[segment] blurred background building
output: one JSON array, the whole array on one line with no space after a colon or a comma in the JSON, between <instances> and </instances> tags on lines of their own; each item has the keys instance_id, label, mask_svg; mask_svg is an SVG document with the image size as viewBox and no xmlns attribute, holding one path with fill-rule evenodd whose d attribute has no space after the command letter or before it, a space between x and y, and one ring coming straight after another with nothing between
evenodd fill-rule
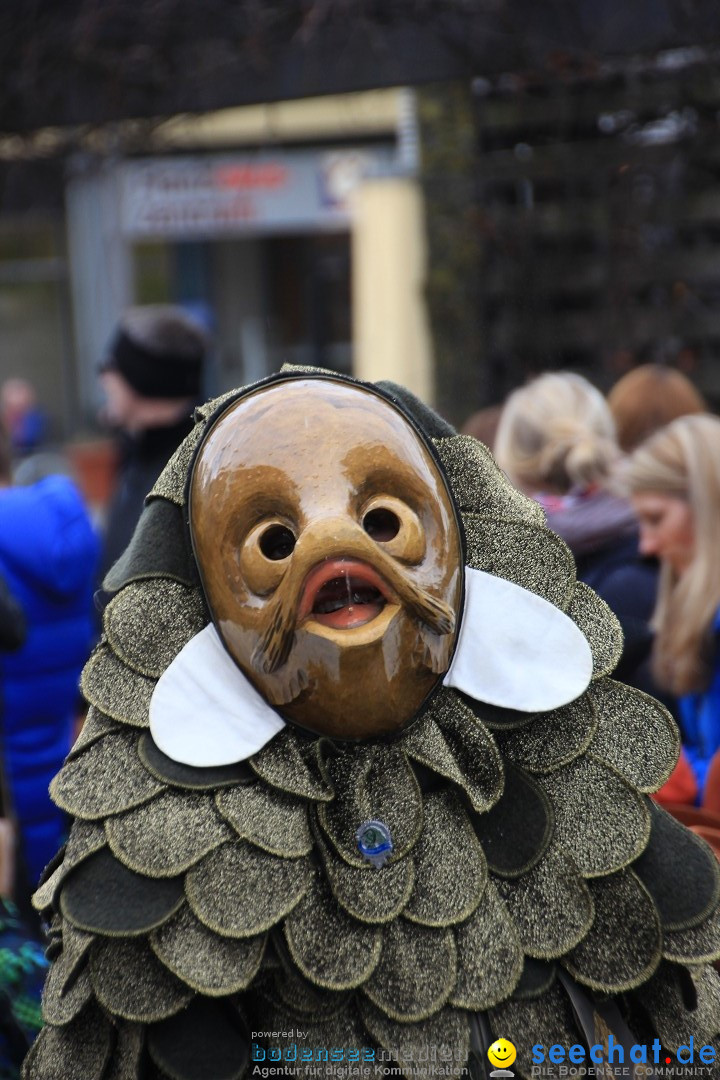
<instances>
[{"instance_id":1,"label":"blurred background building","mask_svg":"<svg viewBox=\"0 0 720 1080\"><path fill-rule=\"evenodd\" d=\"M385 371L382 342L374 341L366 310L379 302L387 326L394 320L393 345L413 360L413 377L430 393L420 274L422 221L417 181L417 132L412 91L393 89L229 109L159 122L145 136L141 153L118 153L116 148L66 156L58 191L25 209L5 204L0 230L5 248L0 266L0 344L3 356L36 383L57 424L67 432L93 413L97 403L97 365L120 313L130 304L179 302L210 331L215 342L207 388L209 394L264 376L287 362L374 373Z\"/></svg>"},{"instance_id":2,"label":"blurred background building","mask_svg":"<svg viewBox=\"0 0 720 1080\"><path fill-rule=\"evenodd\" d=\"M720 403L720 194L720 8L709 0L563 0L540 6L527 0L336 2L186 4L176 0L146 0L141 20L127 0L76 0L63 6L4 4L0 90L0 373L30 378L58 439L92 428L98 402L96 368L120 312L130 303L178 301L211 330L216 342L206 389L211 394L277 369L284 361L403 381L459 424L473 410L499 402L531 373L571 366L605 388L629 367L650 359L674 363L689 373L714 404Z\"/></svg>"}]
</instances>

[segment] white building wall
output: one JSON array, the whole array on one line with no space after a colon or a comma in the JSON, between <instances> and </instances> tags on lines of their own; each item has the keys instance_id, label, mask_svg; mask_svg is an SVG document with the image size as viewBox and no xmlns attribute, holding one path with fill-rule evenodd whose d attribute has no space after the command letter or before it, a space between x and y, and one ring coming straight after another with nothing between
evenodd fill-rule
<instances>
[{"instance_id":1,"label":"white building wall","mask_svg":"<svg viewBox=\"0 0 720 1080\"><path fill-rule=\"evenodd\" d=\"M416 181L405 177L365 181L356 191L353 209L353 316L354 372L358 377L371 381L391 379L405 386L431 405L433 396L432 349L424 294L426 271L426 250L422 194Z\"/></svg>"}]
</instances>

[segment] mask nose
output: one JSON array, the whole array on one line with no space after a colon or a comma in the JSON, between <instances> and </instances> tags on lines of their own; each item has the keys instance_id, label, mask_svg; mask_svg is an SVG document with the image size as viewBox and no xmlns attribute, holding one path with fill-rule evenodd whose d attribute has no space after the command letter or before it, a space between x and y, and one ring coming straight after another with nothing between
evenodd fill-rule
<instances>
[{"instance_id":1,"label":"mask nose","mask_svg":"<svg viewBox=\"0 0 720 1080\"><path fill-rule=\"evenodd\" d=\"M363 557L384 559L388 557L407 567L419 566L428 553L429 541L423 524L418 514L405 502L390 495L383 494L375 497L365 506L359 519L347 514L332 513L316 518L306 526L296 548L301 551L313 544L315 536L322 533L322 543L330 545L334 556L344 554L340 550L345 543L348 547L347 554L359 558ZM437 557L437 551L431 551L431 557ZM360 548L365 552L364 556L358 553Z\"/></svg>"},{"instance_id":2,"label":"mask nose","mask_svg":"<svg viewBox=\"0 0 720 1080\"><path fill-rule=\"evenodd\" d=\"M299 535L293 554L294 571L304 575L314 566L329 559L342 557L366 559L372 555L372 543L360 525L345 516L334 515L315 519L306 526Z\"/></svg>"}]
</instances>

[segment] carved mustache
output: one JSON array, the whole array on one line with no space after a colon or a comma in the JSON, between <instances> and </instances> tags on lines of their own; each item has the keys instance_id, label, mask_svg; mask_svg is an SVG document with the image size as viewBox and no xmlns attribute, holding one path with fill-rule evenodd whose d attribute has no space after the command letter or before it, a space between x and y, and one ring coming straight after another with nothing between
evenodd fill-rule
<instances>
[{"instance_id":1,"label":"carved mustache","mask_svg":"<svg viewBox=\"0 0 720 1080\"><path fill-rule=\"evenodd\" d=\"M263 674L273 674L286 662L292 649L299 618L306 578L322 562L332 559L354 560L368 564L379 576L404 609L417 621L439 636L450 634L455 629L455 614L447 604L431 595L413 582L393 558L386 553L362 530L344 523L339 529L332 529L332 539L327 542L328 523L321 530L307 531L296 546L290 567L277 589L269 611L268 626L252 657L253 666ZM324 552L318 560L318 550Z\"/></svg>"}]
</instances>

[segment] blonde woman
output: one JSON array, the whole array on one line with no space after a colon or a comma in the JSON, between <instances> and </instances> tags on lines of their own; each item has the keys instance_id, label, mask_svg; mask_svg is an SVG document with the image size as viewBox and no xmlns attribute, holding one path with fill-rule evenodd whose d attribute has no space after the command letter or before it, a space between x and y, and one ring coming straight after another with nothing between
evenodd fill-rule
<instances>
[{"instance_id":1,"label":"blonde woman","mask_svg":"<svg viewBox=\"0 0 720 1080\"><path fill-rule=\"evenodd\" d=\"M511 394L504 407L495 442L495 455L499 464L516 486L539 501L546 510L548 525L565 539L575 556L578 577L594 588L620 618L625 632L626 646L617 677L650 693L658 693L647 669L652 640L649 624L655 601L658 566L639 557L637 524L631 504L607 490L610 473L620 456L613 420L603 395L582 376L570 372L546 373Z\"/></svg>"},{"instance_id":2,"label":"blonde woman","mask_svg":"<svg viewBox=\"0 0 720 1080\"><path fill-rule=\"evenodd\" d=\"M502 410L495 441L495 455L501 467L518 487L527 492L563 496L602 488L620 454L615 434L615 425L608 405L602 394L583 376L569 372L552 372L543 374L510 394ZM633 516L627 507L628 520Z\"/></svg>"},{"instance_id":3,"label":"blonde woman","mask_svg":"<svg viewBox=\"0 0 720 1080\"><path fill-rule=\"evenodd\" d=\"M685 745L702 792L709 760L720 744L720 419L706 414L681 417L648 439L631 455L624 474L640 524L641 552L657 558L661 565L659 592L653 620L656 635L653 653L653 669L658 683L679 697L680 717Z\"/></svg>"}]
</instances>

